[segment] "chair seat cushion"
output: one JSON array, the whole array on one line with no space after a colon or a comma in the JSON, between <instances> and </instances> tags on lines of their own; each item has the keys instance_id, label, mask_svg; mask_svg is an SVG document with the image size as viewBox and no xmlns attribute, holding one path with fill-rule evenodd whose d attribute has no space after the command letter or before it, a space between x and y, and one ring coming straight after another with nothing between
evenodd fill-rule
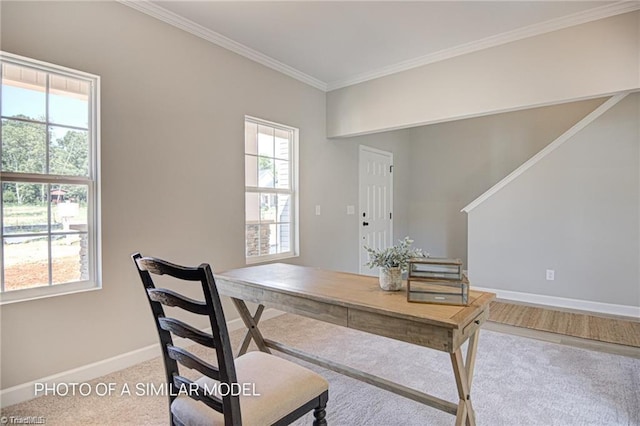
<instances>
[{"instance_id":1,"label":"chair seat cushion","mask_svg":"<svg viewBox=\"0 0 640 426\"><path fill-rule=\"evenodd\" d=\"M328 389L328 383L323 377L312 371L299 365L276 356L261 352L250 352L239 357L235 361L238 384L251 384L247 389L249 394L253 393L253 388L258 396L240 394L240 405L243 424L252 426L271 425L288 414L321 394ZM194 400L187 396L181 395L176 398L171 406L171 412L180 423L187 425L224 425L224 419L222 414L210 408L203 403ZM217 382L207 377L203 377L195 382L212 390Z\"/></svg>"}]
</instances>

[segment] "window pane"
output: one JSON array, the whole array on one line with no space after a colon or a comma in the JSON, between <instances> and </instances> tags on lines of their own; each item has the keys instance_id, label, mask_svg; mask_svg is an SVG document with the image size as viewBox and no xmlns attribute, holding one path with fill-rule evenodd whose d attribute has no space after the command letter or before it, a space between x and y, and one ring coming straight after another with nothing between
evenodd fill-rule
<instances>
[{"instance_id":1,"label":"window pane","mask_svg":"<svg viewBox=\"0 0 640 426\"><path fill-rule=\"evenodd\" d=\"M2 184L3 206L3 231L4 235L31 233L48 233L48 216L46 198L48 184L40 184L5 182Z\"/></svg>"},{"instance_id":2,"label":"window pane","mask_svg":"<svg viewBox=\"0 0 640 426\"><path fill-rule=\"evenodd\" d=\"M0 101L2 116L0 135L2 210L0 229L3 249L0 253L1 290L6 291L43 286L46 291L52 284L83 281L99 284L98 267L92 263L89 253L99 231L99 223L94 206L88 204L98 195L92 190L99 188L92 158L96 152L98 135L91 124L94 118L98 124L98 111L93 111L93 100L99 91L99 77L24 58L16 60L7 52L0 63L2 74ZM41 175L34 178L20 174ZM67 176L72 179L60 179L59 176Z\"/></svg>"},{"instance_id":3,"label":"window pane","mask_svg":"<svg viewBox=\"0 0 640 426\"><path fill-rule=\"evenodd\" d=\"M245 121L245 153L257 155L257 124L255 123Z\"/></svg>"},{"instance_id":4,"label":"window pane","mask_svg":"<svg viewBox=\"0 0 640 426\"><path fill-rule=\"evenodd\" d=\"M51 191L50 198L51 202L52 224L52 232L61 231L65 232L72 231L87 232L88 216L87 200L88 198L88 185L51 185Z\"/></svg>"},{"instance_id":5,"label":"window pane","mask_svg":"<svg viewBox=\"0 0 640 426\"><path fill-rule=\"evenodd\" d=\"M245 185L248 186L254 187L258 186L258 179L257 175L258 171L258 157L250 155L245 155Z\"/></svg>"},{"instance_id":6,"label":"window pane","mask_svg":"<svg viewBox=\"0 0 640 426\"><path fill-rule=\"evenodd\" d=\"M294 199L293 184L294 156L292 150L294 131L280 126L276 127L260 121L254 122L247 119L245 123L245 184L248 189L246 193L246 258L278 254L292 251L292 242L295 238L291 235L293 214L291 203Z\"/></svg>"},{"instance_id":7,"label":"window pane","mask_svg":"<svg viewBox=\"0 0 640 426\"><path fill-rule=\"evenodd\" d=\"M258 223L260 218L260 194L256 193L245 193L245 219L248 224L252 222Z\"/></svg>"},{"instance_id":8,"label":"window pane","mask_svg":"<svg viewBox=\"0 0 640 426\"><path fill-rule=\"evenodd\" d=\"M41 174L46 172L45 164L46 160L46 126L44 125L7 119L2 119L2 171L9 172L36 173Z\"/></svg>"},{"instance_id":9,"label":"window pane","mask_svg":"<svg viewBox=\"0 0 640 426\"><path fill-rule=\"evenodd\" d=\"M82 276L88 277L87 234L79 234L77 235L61 235L53 237L51 250L52 262L52 283L55 284L80 281Z\"/></svg>"},{"instance_id":10,"label":"window pane","mask_svg":"<svg viewBox=\"0 0 640 426\"><path fill-rule=\"evenodd\" d=\"M3 258L5 291L9 291L48 285L49 281L48 262L48 237L14 237L4 239L4 248Z\"/></svg>"},{"instance_id":11,"label":"window pane","mask_svg":"<svg viewBox=\"0 0 640 426\"><path fill-rule=\"evenodd\" d=\"M50 136L50 169L49 173L53 174L71 176L88 176L89 172L89 154L88 131L83 131L73 130L65 128L49 126Z\"/></svg>"},{"instance_id":12,"label":"window pane","mask_svg":"<svg viewBox=\"0 0 640 426\"><path fill-rule=\"evenodd\" d=\"M275 160L275 184L276 188L286 189L290 189L290 184L289 161Z\"/></svg>"},{"instance_id":13,"label":"window pane","mask_svg":"<svg viewBox=\"0 0 640 426\"><path fill-rule=\"evenodd\" d=\"M257 256L260 254L259 249L259 232L260 226L257 224L253 224L249 225L246 225L246 257Z\"/></svg>"},{"instance_id":14,"label":"window pane","mask_svg":"<svg viewBox=\"0 0 640 426\"><path fill-rule=\"evenodd\" d=\"M261 194L260 197L261 203L260 207L261 217L261 222L275 222L276 216L276 194Z\"/></svg>"},{"instance_id":15,"label":"window pane","mask_svg":"<svg viewBox=\"0 0 640 426\"><path fill-rule=\"evenodd\" d=\"M88 82L67 77L50 74L49 121L58 124L77 127L88 128L89 120L89 106L88 97L90 86Z\"/></svg>"},{"instance_id":16,"label":"window pane","mask_svg":"<svg viewBox=\"0 0 640 426\"><path fill-rule=\"evenodd\" d=\"M2 115L6 117L16 117L27 118L33 120L44 121L46 116L46 73L23 67L11 64L3 63L2 68Z\"/></svg>"},{"instance_id":17,"label":"window pane","mask_svg":"<svg viewBox=\"0 0 640 426\"><path fill-rule=\"evenodd\" d=\"M289 159L289 140L291 132L283 130L277 129L275 131L275 158L285 159L285 160Z\"/></svg>"},{"instance_id":18,"label":"window pane","mask_svg":"<svg viewBox=\"0 0 640 426\"><path fill-rule=\"evenodd\" d=\"M260 227L260 255L272 254L276 253L276 224L261 224Z\"/></svg>"},{"instance_id":19,"label":"window pane","mask_svg":"<svg viewBox=\"0 0 640 426\"><path fill-rule=\"evenodd\" d=\"M274 128L260 125L258 127L258 154L262 156L270 157L274 157Z\"/></svg>"},{"instance_id":20,"label":"window pane","mask_svg":"<svg viewBox=\"0 0 640 426\"><path fill-rule=\"evenodd\" d=\"M258 186L262 188L273 188L275 183L274 160L270 158L264 157L258 157L259 174L258 179Z\"/></svg>"},{"instance_id":21,"label":"window pane","mask_svg":"<svg viewBox=\"0 0 640 426\"><path fill-rule=\"evenodd\" d=\"M276 222L290 222L290 203L291 197L287 194L281 194L277 196L277 213Z\"/></svg>"},{"instance_id":22,"label":"window pane","mask_svg":"<svg viewBox=\"0 0 640 426\"><path fill-rule=\"evenodd\" d=\"M282 253L291 251L291 224L278 224L278 233L280 252Z\"/></svg>"},{"instance_id":23,"label":"window pane","mask_svg":"<svg viewBox=\"0 0 640 426\"><path fill-rule=\"evenodd\" d=\"M269 254L275 254L280 252L277 242L278 242L277 233L277 227L275 224L271 224L270 226L269 224L270 234L270 239Z\"/></svg>"}]
</instances>

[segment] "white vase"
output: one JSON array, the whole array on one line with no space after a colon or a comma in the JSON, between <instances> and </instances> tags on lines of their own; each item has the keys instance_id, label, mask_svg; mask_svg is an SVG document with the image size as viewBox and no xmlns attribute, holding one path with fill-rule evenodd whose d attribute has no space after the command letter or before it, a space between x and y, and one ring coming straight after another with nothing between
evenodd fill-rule
<instances>
[{"instance_id":1,"label":"white vase","mask_svg":"<svg viewBox=\"0 0 640 426\"><path fill-rule=\"evenodd\" d=\"M380 268L379 273L379 283L382 290L389 291L399 291L402 287L402 273L399 267L394 267L390 268Z\"/></svg>"}]
</instances>

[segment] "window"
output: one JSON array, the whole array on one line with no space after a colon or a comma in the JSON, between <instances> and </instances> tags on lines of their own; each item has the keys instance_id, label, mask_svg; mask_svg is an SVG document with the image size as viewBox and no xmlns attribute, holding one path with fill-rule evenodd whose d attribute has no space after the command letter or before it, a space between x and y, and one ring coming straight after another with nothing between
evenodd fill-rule
<instances>
[{"instance_id":1,"label":"window","mask_svg":"<svg viewBox=\"0 0 640 426\"><path fill-rule=\"evenodd\" d=\"M6 53L0 52L0 76L1 158L0 181L2 192L0 203L1 232L0 259L0 302L6 303L89 289L99 288L99 192L98 153L99 120L98 113L99 77L89 74Z\"/></svg>"},{"instance_id":2,"label":"window","mask_svg":"<svg viewBox=\"0 0 640 426\"><path fill-rule=\"evenodd\" d=\"M245 236L246 261L250 263L295 256L297 252L297 180L296 176L297 160L297 140L298 130L293 128L245 116Z\"/></svg>"}]
</instances>

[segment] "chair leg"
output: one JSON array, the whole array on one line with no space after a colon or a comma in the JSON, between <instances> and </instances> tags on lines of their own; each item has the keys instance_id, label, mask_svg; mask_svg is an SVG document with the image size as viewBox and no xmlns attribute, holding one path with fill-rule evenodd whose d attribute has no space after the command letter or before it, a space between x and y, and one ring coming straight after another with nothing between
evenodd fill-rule
<instances>
[{"instance_id":1,"label":"chair leg","mask_svg":"<svg viewBox=\"0 0 640 426\"><path fill-rule=\"evenodd\" d=\"M314 417L314 419L313 426L327 426L327 422L325 418L326 414L325 407L326 409L326 403L323 404L315 408L313 413Z\"/></svg>"}]
</instances>

